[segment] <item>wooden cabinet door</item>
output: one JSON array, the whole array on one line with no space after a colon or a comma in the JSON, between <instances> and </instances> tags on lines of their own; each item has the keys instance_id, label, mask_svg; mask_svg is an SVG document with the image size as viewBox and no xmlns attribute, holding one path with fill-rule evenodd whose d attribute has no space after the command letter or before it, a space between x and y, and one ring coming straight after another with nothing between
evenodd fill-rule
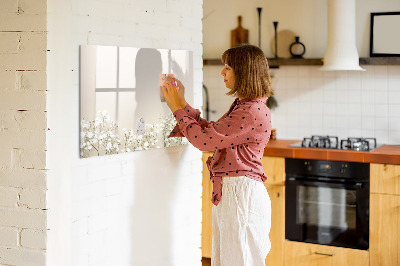
<instances>
[{"instance_id":1,"label":"wooden cabinet door","mask_svg":"<svg viewBox=\"0 0 400 266\"><path fill-rule=\"evenodd\" d=\"M285 260L284 265L287 266L369 266L369 255L368 251L344 248L320 245L289 241L285 241L285 257L284 255Z\"/></svg>"},{"instance_id":2,"label":"wooden cabinet door","mask_svg":"<svg viewBox=\"0 0 400 266\"><path fill-rule=\"evenodd\" d=\"M210 175L207 167L206 162L209 156L212 156L213 153L209 152L209 153L205 152L202 157L203 165L203 179L202 184L203 188L202 197L202 237L201 241L202 245L202 257L211 258L212 250L212 207L213 205L211 201L212 191L212 184L210 181Z\"/></svg>"},{"instance_id":3,"label":"wooden cabinet door","mask_svg":"<svg viewBox=\"0 0 400 266\"><path fill-rule=\"evenodd\" d=\"M370 189L371 193L379 193L396 195L400 195L400 165L380 164L374 164L370 163Z\"/></svg>"},{"instance_id":4,"label":"wooden cabinet door","mask_svg":"<svg viewBox=\"0 0 400 266\"><path fill-rule=\"evenodd\" d=\"M394 195L371 194L370 199L370 256L371 266L387 266L400 265L400 196Z\"/></svg>"},{"instance_id":5,"label":"wooden cabinet door","mask_svg":"<svg viewBox=\"0 0 400 266\"><path fill-rule=\"evenodd\" d=\"M284 221L285 215L285 193L284 195L285 190L284 186L277 186L265 184L271 201L271 206L272 210L271 215L271 230L269 236L271 243L271 249L268 254L266 258L266 266L274 266L283 265L284 236L285 232L285 225Z\"/></svg>"},{"instance_id":6,"label":"wooden cabinet door","mask_svg":"<svg viewBox=\"0 0 400 266\"><path fill-rule=\"evenodd\" d=\"M281 157L277 157L263 156L261 163L262 161L264 171L268 178L267 179L265 183L267 184L280 185L284 185L285 183L285 158Z\"/></svg>"}]
</instances>

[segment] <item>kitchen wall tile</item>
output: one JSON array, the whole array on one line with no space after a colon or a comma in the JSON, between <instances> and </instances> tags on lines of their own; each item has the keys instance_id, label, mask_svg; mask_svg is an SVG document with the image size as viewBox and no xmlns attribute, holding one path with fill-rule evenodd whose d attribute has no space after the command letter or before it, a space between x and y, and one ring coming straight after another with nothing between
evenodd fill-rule
<instances>
[{"instance_id":1,"label":"kitchen wall tile","mask_svg":"<svg viewBox=\"0 0 400 266\"><path fill-rule=\"evenodd\" d=\"M389 117L388 122L389 126L389 130L394 131L400 131L400 117Z\"/></svg>"},{"instance_id":2,"label":"kitchen wall tile","mask_svg":"<svg viewBox=\"0 0 400 266\"><path fill-rule=\"evenodd\" d=\"M308 102L302 103L300 101L299 105L298 112L300 115L305 115L307 118L311 112L312 106Z\"/></svg>"},{"instance_id":3,"label":"kitchen wall tile","mask_svg":"<svg viewBox=\"0 0 400 266\"><path fill-rule=\"evenodd\" d=\"M349 104L349 115L354 116L361 116L362 110L362 105L359 103L353 103Z\"/></svg>"},{"instance_id":4,"label":"kitchen wall tile","mask_svg":"<svg viewBox=\"0 0 400 266\"><path fill-rule=\"evenodd\" d=\"M309 67L299 67L297 71L297 76L300 77L306 78L309 79L311 75L310 72L311 74L312 69Z\"/></svg>"},{"instance_id":5,"label":"kitchen wall tile","mask_svg":"<svg viewBox=\"0 0 400 266\"><path fill-rule=\"evenodd\" d=\"M286 80L286 87L289 89L294 89L299 87L298 84L298 77L287 77Z\"/></svg>"},{"instance_id":6,"label":"kitchen wall tile","mask_svg":"<svg viewBox=\"0 0 400 266\"><path fill-rule=\"evenodd\" d=\"M389 139L387 143L399 144L400 142L400 131L389 131Z\"/></svg>"},{"instance_id":7,"label":"kitchen wall tile","mask_svg":"<svg viewBox=\"0 0 400 266\"><path fill-rule=\"evenodd\" d=\"M380 130L375 130L375 135L374 135L377 140L378 145L380 144L384 144L388 143L388 130L382 130L378 129Z\"/></svg>"},{"instance_id":8,"label":"kitchen wall tile","mask_svg":"<svg viewBox=\"0 0 400 266\"><path fill-rule=\"evenodd\" d=\"M374 116L374 112L375 108L373 107L376 107L372 104L362 104L361 109L363 118L365 116Z\"/></svg>"},{"instance_id":9,"label":"kitchen wall tile","mask_svg":"<svg viewBox=\"0 0 400 266\"><path fill-rule=\"evenodd\" d=\"M370 138L374 137L374 133L375 134L374 130L370 129L362 129L361 135L359 136L366 138Z\"/></svg>"},{"instance_id":10,"label":"kitchen wall tile","mask_svg":"<svg viewBox=\"0 0 400 266\"><path fill-rule=\"evenodd\" d=\"M333 103L336 101L336 92L334 86L330 86L333 84L325 84L323 88L323 101L326 103L330 102Z\"/></svg>"},{"instance_id":11,"label":"kitchen wall tile","mask_svg":"<svg viewBox=\"0 0 400 266\"><path fill-rule=\"evenodd\" d=\"M336 103L336 114L342 116L347 116L349 113L349 105L345 103Z\"/></svg>"},{"instance_id":12,"label":"kitchen wall tile","mask_svg":"<svg viewBox=\"0 0 400 266\"><path fill-rule=\"evenodd\" d=\"M375 80L377 78L383 78L387 79L388 71L388 66L386 65L378 65L374 66L374 76Z\"/></svg>"},{"instance_id":13,"label":"kitchen wall tile","mask_svg":"<svg viewBox=\"0 0 400 266\"><path fill-rule=\"evenodd\" d=\"M374 81L374 90L377 91L384 91L388 90L388 79L386 78L378 77L380 78L375 78Z\"/></svg>"},{"instance_id":14,"label":"kitchen wall tile","mask_svg":"<svg viewBox=\"0 0 400 266\"><path fill-rule=\"evenodd\" d=\"M340 140L343 139L347 139L349 136L349 129L347 128L337 128L336 133L337 138L338 136L339 141L338 145L340 146Z\"/></svg>"},{"instance_id":15,"label":"kitchen wall tile","mask_svg":"<svg viewBox=\"0 0 400 266\"><path fill-rule=\"evenodd\" d=\"M389 77L388 80L388 89L391 90L395 91L400 90L400 74L396 75L396 76L394 75Z\"/></svg>"},{"instance_id":16,"label":"kitchen wall tile","mask_svg":"<svg viewBox=\"0 0 400 266\"><path fill-rule=\"evenodd\" d=\"M389 118L387 117L375 117L375 123L374 125L376 130L385 130L387 132L389 128Z\"/></svg>"},{"instance_id":17,"label":"kitchen wall tile","mask_svg":"<svg viewBox=\"0 0 400 266\"><path fill-rule=\"evenodd\" d=\"M311 85L310 78L308 77L306 77L299 75L298 80L298 88L310 89L310 83Z\"/></svg>"},{"instance_id":18,"label":"kitchen wall tile","mask_svg":"<svg viewBox=\"0 0 400 266\"><path fill-rule=\"evenodd\" d=\"M367 75L363 75L361 80L362 82L361 81L361 86L362 90L373 90L374 88L374 80L373 76Z\"/></svg>"},{"instance_id":19,"label":"kitchen wall tile","mask_svg":"<svg viewBox=\"0 0 400 266\"><path fill-rule=\"evenodd\" d=\"M323 105L325 105L321 102L312 102L311 105L311 114L314 115L318 115L322 116L323 114Z\"/></svg>"},{"instance_id":20,"label":"kitchen wall tile","mask_svg":"<svg viewBox=\"0 0 400 266\"><path fill-rule=\"evenodd\" d=\"M323 73L323 77L326 78L335 78L335 71L320 71Z\"/></svg>"},{"instance_id":21,"label":"kitchen wall tile","mask_svg":"<svg viewBox=\"0 0 400 266\"><path fill-rule=\"evenodd\" d=\"M387 71L389 78L393 76L395 76L400 77L400 65L394 65L396 66L392 66L388 67L388 73Z\"/></svg>"},{"instance_id":22,"label":"kitchen wall tile","mask_svg":"<svg viewBox=\"0 0 400 266\"><path fill-rule=\"evenodd\" d=\"M333 129L331 128L335 129L336 121L337 117L334 115L324 115L323 124L323 128L326 130L328 130L326 134L331 134L329 130Z\"/></svg>"},{"instance_id":23,"label":"kitchen wall tile","mask_svg":"<svg viewBox=\"0 0 400 266\"><path fill-rule=\"evenodd\" d=\"M396 105L392 104L389 104L388 106L388 110L389 114L388 112L389 117L399 117L400 115L400 104Z\"/></svg>"},{"instance_id":24,"label":"kitchen wall tile","mask_svg":"<svg viewBox=\"0 0 400 266\"><path fill-rule=\"evenodd\" d=\"M372 116L363 116L362 119L362 129L365 130L372 130L374 129L375 121L374 117Z\"/></svg>"},{"instance_id":25,"label":"kitchen wall tile","mask_svg":"<svg viewBox=\"0 0 400 266\"><path fill-rule=\"evenodd\" d=\"M375 89L374 96L374 100L375 104L384 104L388 102L388 94L387 90L385 91L376 91Z\"/></svg>"},{"instance_id":26,"label":"kitchen wall tile","mask_svg":"<svg viewBox=\"0 0 400 266\"><path fill-rule=\"evenodd\" d=\"M361 129L362 127L362 122L359 116L354 116L352 115L347 118L350 120L348 120L349 125L349 129Z\"/></svg>"},{"instance_id":27,"label":"kitchen wall tile","mask_svg":"<svg viewBox=\"0 0 400 266\"><path fill-rule=\"evenodd\" d=\"M389 113L388 111L389 109L387 104L375 104L374 109L375 107L375 117L388 117L388 113Z\"/></svg>"},{"instance_id":28,"label":"kitchen wall tile","mask_svg":"<svg viewBox=\"0 0 400 266\"><path fill-rule=\"evenodd\" d=\"M327 115L335 115L336 113L336 107L335 103L325 103L323 107L323 112L324 116Z\"/></svg>"},{"instance_id":29,"label":"kitchen wall tile","mask_svg":"<svg viewBox=\"0 0 400 266\"><path fill-rule=\"evenodd\" d=\"M349 122L348 116L336 116L337 120L336 118L336 127L339 129L345 129L347 130L349 125L348 124L348 120Z\"/></svg>"},{"instance_id":30,"label":"kitchen wall tile","mask_svg":"<svg viewBox=\"0 0 400 266\"><path fill-rule=\"evenodd\" d=\"M400 104L400 89L396 91L394 91L392 90L388 92L388 103L391 104Z\"/></svg>"},{"instance_id":31,"label":"kitchen wall tile","mask_svg":"<svg viewBox=\"0 0 400 266\"><path fill-rule=\"evenodd\" d=\"M348 94L348 98L350 103L361 103L362 99L362 91L360 90L349 90Z\"/></svg>"},{"instance_id":32,"label":"kitchen wall tile","mask_svg":"<svg viewBox=\"0 0 400 266\"><path fill-rule=\"evenodd\" d=\"M278 108L272 112L274 126L278 129L280 138L293 138L300 139L307 136L300 133L300 127L302 132L310 132L310 134L346 134L343 138L350 136L360 136L364 134L377 134L385 142L392 144L395 138L391 135L400 131L395 127L389 130L390 119L400 117L400 66L391 66L365 65L366 71L320 71L320 66L282 66L278 69L270 71L274 74L273 87L275 91L275 96L278 101Z\"/></svg>"},{"instance_id":33,"label":"kitchen wall tile","mask_svg":"<svg viewBox=\"0 0 400 266\"><path fill-rule=\"evenodd\" d=\"M374 91L372 90L368 90L362 89L361 94L362 102L363 104L368 103L374 103Z\"/></svg>"},{"instance_id":34,"label":"kitchen wall tile","mask_svg":"<svg viewBox=\"0 0 400 266\"><path fill-rule=\"evenodd\" d=\"M349 132L348 137L358 137L362 136L362 132L361 128L349 128Z\"/></svg>"},{"instance_id":35,"label":"kitchen wall tile","mask_svg":"<svg viewBox=\"0 0 400 266\"><path fill-rule=\"evenodd\" d=\"M349 89L352 90L357 90L361 89L361 71L348 71L348 77Z\"/></svg>"},{"instance_id":36,"label":"kitchen wall tile","mask_svg":"<svg viewBox=\"0 0 400 266\"><path fill-rule=\"evenodd\" d=\"M336 102L339 103L344 103L348 104L350 102L349 95L349 91L347 90L337 90L336 95Z\"/></svg>"},{"instance_id":37,"label":"kitchen wall tile","mask_svg":"<svg viewBox=\"0 0 400 266\"><path fill-rule=\"evenodd\" d=\"M320 127L314 128L314 126L311 130L311 134L308 136L313 135L325 135L326 133L322 127Z\"/></svg>"},{"instance_id":38,"label":"kitchen wall tile","mask_svg":"<svg viewBox=\"0 0 400 266\"><path fill-rule=\"evenodd\" d=\"M336 85L335 85L338 90L347 90L349 86L349 82L348 73L347 71L341 71L336 74Z\"/></svg>"},{"instance_id":39,"label":"kitchen wall tile","mask_svg":"<svg viewBox=\"0 0 400 266\"><path fill-rule=\"evenodd\" d=\"M321 113L315 113L311 115L311 125L314 130L314 128L317 129L322 129L323 125L323 121L324 117Z\"/></svg>"},{"instance_id":40,"label":"kitchen wall tile","mask_svg":"<svg viewBox=\"0 0 400 266\"><path fill-rule=\"evenodd\" d=\"M323 99L323 90L322 90L319 88L315 88L312 90L311 101L312 103L316 102L321 103Z\"/></svg>"},{"instance_id":41,"label":"kitchen wall tile","mask_svg":"<svg viewBox=\"0 0 400 266\"><path fill-rule=\"evenodd\" d=\"M323 77L311 77L310 82L310 87L314 90L318 89L322 87L324 83Z\"/></svg>"},{"instance_id":42,"label":"kitchen wall tile","mask_svg":"<svg viewBox=\"0 0 400 266\"><path fill-rule=\"evenodd\" d=\"M308 67L305 67L310 69L310 74L311 78L317 77L321 77L321 79L324 75L324 71L321 71L320 68L322 67L318 66L312 66Z\"/></svg>"},{"instance_id":43,"label":"kitchen wall tile","mask_svg":"<svg viewBox=\"0 0 400 266\"><path fill-rule=\"evenodd\" d=\"M287 66L286 69L285 77L298 77L298 67L296 66Z\"/></svg>"}]
</instances>

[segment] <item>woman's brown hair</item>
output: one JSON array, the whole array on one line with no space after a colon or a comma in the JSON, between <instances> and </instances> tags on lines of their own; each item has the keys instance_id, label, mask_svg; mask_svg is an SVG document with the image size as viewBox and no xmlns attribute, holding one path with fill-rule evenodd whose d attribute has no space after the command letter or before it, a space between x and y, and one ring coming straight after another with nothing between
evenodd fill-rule
<instances>
[{"instance_id":1,"label":"woman's brown hair","mask_svg":"<svg viewBox=\"0 0 400 266\"><path fill-rule=\"evenodd\" d=\"M234 88L229 91L226 95L233 95L240 98L250 98L252 99L262 97L268 97L274 94L271 87L271 80L269 70L268 62L262 50L255 46L251 45L241 45L234 48L231 48L225 51L222 56L222 62L233 69L235 76L235 83Z\"/></svg>"}]
</instances>

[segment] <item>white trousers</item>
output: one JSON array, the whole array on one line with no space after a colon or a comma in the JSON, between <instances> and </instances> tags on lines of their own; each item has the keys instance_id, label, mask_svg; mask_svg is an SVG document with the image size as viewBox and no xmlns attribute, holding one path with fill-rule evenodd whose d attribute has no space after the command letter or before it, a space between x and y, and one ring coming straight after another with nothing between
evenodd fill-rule
<instances>
[{"instance_id":1,"label":"white trousers","mask_svg":"<svg viewBox=\"0 0 400 266\"><path fill-rule=\"evenodd\" d=\"M212 216L213 231L212 244L212 253L211 266L261 266L265 265L265 259L271 247L269 236L271 221L271 202L267 191L263 183L244 176L238 177L222 177L222 195L221 200L217 206L213 205Z\"/></svg>"}]
</instances>

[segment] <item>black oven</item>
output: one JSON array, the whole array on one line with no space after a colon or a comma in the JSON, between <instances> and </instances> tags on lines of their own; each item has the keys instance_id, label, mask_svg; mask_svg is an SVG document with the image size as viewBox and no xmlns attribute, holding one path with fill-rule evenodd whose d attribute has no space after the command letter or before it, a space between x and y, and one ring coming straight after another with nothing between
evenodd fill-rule
<instances>
[{"instance_id":1,"label":"black oven","mask_svg":"<svg viewBox=\"0 0 400 266\"><path fill-rule=\"evenodd\" d=\"M365 163L298 159L291 159L287 158L285 162L286 175L285 222L285 236L288 240L343 247L367 250L369 245L369 164Z\"/></svg>"}]
</instances>

